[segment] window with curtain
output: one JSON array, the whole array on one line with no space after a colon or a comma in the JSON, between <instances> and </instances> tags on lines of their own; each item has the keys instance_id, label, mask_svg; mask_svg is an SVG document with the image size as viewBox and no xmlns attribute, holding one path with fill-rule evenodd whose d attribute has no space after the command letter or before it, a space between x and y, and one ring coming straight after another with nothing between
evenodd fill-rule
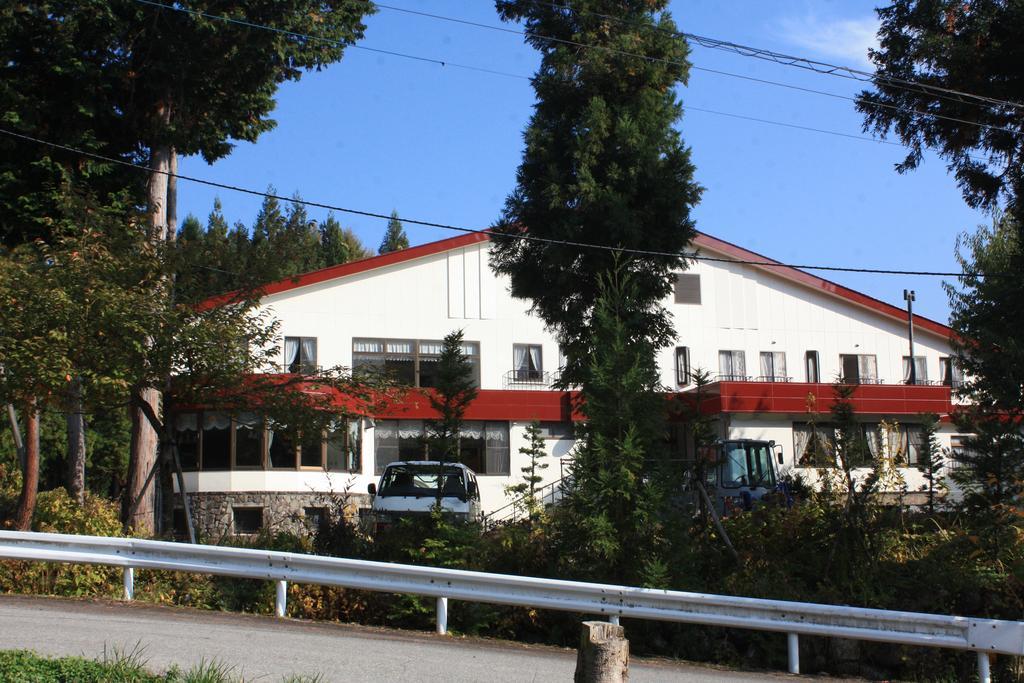
<instances>
[{"instance_id":1,"label":"window with curtain","mask_svg":"<svg viewBox=\"0 0 1024 683\"><path fill-rule=\"evenodd\" d=\"M238 413L235 419L235 453L234 466L242 468L263 468L262 436L263 428L263 421L260 415L250 412Z\"/></svg>"},{"instance_id":2,"label":"window with curtain","mask_svg":"<svg viewBox=\"0 0 1024 683\"><path fill-rule=\"evenodd\" d=\"M835 450L835 431L834 426L828 423L820 423L814 424L802 422L793 422L794 460L798 467L836 467Z\"/></svg>"},{"instance_id":3,"label":"window with curtain","mask_svg":"<svg viewBox=\"0 0 1024 683\"><path fill-rule=\"evenodd\" d=\"M785 352L760 352L760 365L761 381L774 382L782 382L787 381L785 356Z\"/></svg>"},{"instance_id":4,"label":"window with curtain","mask_svg":"<svg viewBox=\"0 0 1024 683\"><path fill-rule=\"evenodd\" d=\"M810 350L805 352L805 374L807 383L820 383L820 368L818 351Z\"/></svg>"},{"instance_id":5,"label":"window with curtain","mask_svg":"<svg viewBox=\"0 0 1024 683\"><path fill-rule=\"evenodd\" d=\"M317 337L285 337L284 344L284 366L286 372L297 374L311 374L317 372Z\"/></svg>"},{"instance_id":6,"label":"window with curtain","mask_svg":"<svg viewBox=\"0 0 1024 683\"><path fill-rule=\"evenodd\" d=\"M537 382L543 380L542 349L541 345L525 344L513 344L513 366L515 380L521 382Z\"/></svg>"},{"instance_id":7,"label":"window with curtain","mask_svg":"<svg viewBox=\"0 0 1024 683\"><path fill-rule=\"evenodd\" d=\"M719 353L719 375L718 379L721 381L747 381L744 350L721 350Z\"/></svg>"},{"instance_id":8,"label":"window with curtain","mask_svg":"<svg viewBox=\"0 0 1024 683\"><path fill-rule=\"evenodd\" d=\"M865 354L840 354L840 361L842 372L842 381L849 384L866 384L877 383L878 379L877 370L877 360L875 355Z\"/></svg>"},{"instance_id":9,"label":"window with curtain","mask_svg":"<svg viewBox=\"0 0 1024 683\"><path fill-rule=\"evenodd\" d=\"M386 373L401 384L419 387L435 387L437 382L438 365L443 347L443 342L436 340L387 339L353 338L352 368L355 375L364 375L378 373ZM474 341L463 342L462 351L472 367L475 384L479 387L480 367L480 356L479 343Z\"/></svg>"},{"instance_id":10,"label":"window with curtain","mask_svg":"<svg viewBox=\"0 0 1024 683\"><path fill-rule=\"evenodd\" d=\"M357 418L352 420L339 419L332 422L328 430L326 445L326 461L328 470L333 471L357 472L361 470L361 420Z\"/></svg>"},{"instance_id":11,"label":"window with curtain","mask_svg":"<svg viewBox=\"0 0 1024 683\"><path fill-rule=\"evenodd\" d=\"M684 386L690 383L690 356L688 347L678 345L675 349L675 361L676 383L680 386Z\"/></svg>"},{"instance_id":12,"label":"window with curtain","mask_svg":"<svg viewBox=\"0 0 1024 683\"><path fill-rule=\"evenodd\" d=\"M485 443L486 449L484 467L478 474L493 475L510 475L509 422L487 421L485 425Z\"/></svg>"},{"instance_id":13,"label":"window with curtain","mask_svg":"<svg viewBox=\"0 0 1024 683\"><path fill-rule=\"evenodd\" d=\"M199 415L195 413L183 413L177 415L175 419L175 437L180 464L184 470L193 470L198 468L199 462Z\"/></svg>"},{"instance_id":14,"label":"window with curtain","mask_svg":"<svg viewBox=\"0 0 1024 683\"><path fill-rule=\"evenodd\" d=\"M903 356L903 381L906 385L911 383L911 366L914 370L914 383L919 384L928 384L926 356L915 356L913 359L913 367L909 356Z\"/></svg>"},{"instance_id":15,"label":"window with curtain","mask_svg":"<svg viewBox=\"0 0 1024 683\"><path fill-rule=\"evenodd\" d=\"M374 468L377 475L383 474L386 464L401 460L399 456L399 432L397 420L376 420L374 427Z\"/></svg>"},{"instance_id":16,"label":"window with curtain","mask_svg":"<svg viewBox=\"0 0 1024 683\"><path fill-rule=\"evenodd\" d=\"M230 468L231 430L231 417L226 414L213 412L203 413L202 454L202 470L225 470Z\"/></svg>"},{"instance_id":17,"label":"window with curtain","mask_svg":"<svg viewBox=\"0 0 1024 683\"><path fill-rule=\"evenodd\" d=\"M939 371L943 384L950 387L957 388L963 385L964 377L961 370L953 357L941 357L939 360Z\"/></svg>"},{"instance_id":18,"label":"window with curtain","mask_svg":"<svg viewBox=\"0 0 1024 683\"><path fill-rule=\"evenodd\" d=\"M284 424L271 424L267 430L268 452L269 463L271 468L288 469L295 469L297 464L296 457L296 441L295 436Z\"/></svg>"}]
</instances>

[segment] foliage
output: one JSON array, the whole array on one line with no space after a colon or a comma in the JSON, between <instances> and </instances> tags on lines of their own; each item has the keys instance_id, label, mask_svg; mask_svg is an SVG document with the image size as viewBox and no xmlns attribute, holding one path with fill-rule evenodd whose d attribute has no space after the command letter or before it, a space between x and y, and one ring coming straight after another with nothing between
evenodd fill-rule
<instances>
[{"instance_id":1,"label":"foliage","mask_svg":"<svg viewBox=\"0 0 1024 683\"><path fill-rule=\"evenodd\" d=\"M21 683L119 683L145 683L179 679L172 679L148 673L136 657L119 657L104 661L98 661L77 657L49 658L27 650L0 651L0 680Z\"/></svg>"},{"instance_id":2,"label":"foliage","mask_svg":"<svg viewBox=\"0 0 1024 683\"><path fill-rule=\"evenodd\" d=\"M409 246L409 241L401 222L398 217L397 211L393 211L387 225L387 228L378 251L379 254L384 254L408 248Z\"/></svg>"},{"instance_id":3,"label":"foliage","mask_svg":"<svg viewBox=\"0 0 1024 683\"><path fill-rule=\"evenodd\" d=\"M578 0L572 10L530 0L497 0L496 7L504 21L523 21L527 41L541 53L541 65L533 80L538 102L525 133L526 150L517 174L517 187L507 199L503 215L492 236L492 263L497 272L510 276L512 295L531 301L536 314L556 333L567 359L561 378L566 385L581 384L588 374L594 346L592 328L603 275L621 264L631 272L637 289L638 310L632 334L643 335L654 349L669 345L676 334L661 301L672 291L673 273L684 267L682 252L695 233L690 214L700 195L689 153L674 126L682 114L675 87L688 79L688 48L665 9L668 0L610 3L603 0ZM669 254L634 256L625 264L613 249L639 249ZM560 241L593 243L607 248L583 249ZM625 56L623 52L646 54L646 62ZM598 49L579 50L578 44L593 45ZM524 233L542 240L518 239Z\"/></svg>"},{"instance_id":4,"label":"foliage","mask_svg":"<svg viewBox=\"0 0 1024 683\"><path fill-rule=\"evenodd\" d=\"M921 416L921 426L922 432L921 445L916 466L925 480L923 488L927 498L927 509L930 514L934 514L936 503L945 492L947 488L944 482L944 473L945 465L937 437L939 426L939 419L937 415L929 413Z\"/></svg>"},{"instance_id":5,"label":"foliage","mask_svg":"<svg viewBox=\"0 0 1024 683\"><path fill-rule=\"evenodd\" d=\"M537 485L544 479L539 472L549 467L549 463L540 460L547 457L547 453L539 422L534 420L527 426L525 434L527 443L519 449L519 452L529 458L528 464L520 468L523 474L522 481L518 484L506 486L505 493L515 497L530 526L543 512L543 504L536 498Z\"/></svg>"},{"instance_id":6,"label":"foliage","mask_svg":"<svg viewBox=\"0 0 1024 683\"><path fill-rule=\"evenodd\" d=\"M555 517L558 548L565 576L592 579L597 571L603 579L629 583L643 582L647 571L655 569L663 529L657 514L664 500L667 463L661 438L667 413L650 337L634 334L645 317L644 300L632 273L620 267L602 278L593 324L594 350L586 384L581 389L581 401L588 421L580 427L570 471L572 486L567 490L559 514Z\"/></svg>"},{"instance_id":7,"label":"foliage","mask_svg":"<svg viewBox=\"0 0 1024 683\"><path fill-rule=\"evenodd\" d=\"M995 207L1001 194L1008 197L1012 205L1024 201L1024 167L1018 162L1024 153L1024 111L1019 105L994 103L937 91L930 86L1016 103L1024 101L1024 84L1019 77L1019 66L1024 56L1019 28L1024 24L1024 5L1014 0L990 0L966 3L959 0L897 0L880 9L879 48L868 52L876 68L873 91L862 92L857 108L865 117L864 128L884 135L893 132L911 151L897 168L901 173L915 168L922 162L924 148L932 149L947 161L971 207ZM906 82L922 83L925 87L907 87Z\"/></svg>"},{"instance_id":8,"label":"foliage","mask_svg":"<svg viewBox=\"0 0 1024 683\"><path fill-rule=\"evenodd\" d=\"M1024 270L1024 221L1009 214L997 214L991 227L979 226L974 234L962 233L957 242L957 260L965 273L956 285L946 284L951 309L950 324L956 333L952 341L957 354L956 360L965 373L965 383L960 392L975 405L996 411L1007 411L1019 415L1024 414L1024 339L1016 332L1024 315L1024 279L1020 275Z\"/></svg>"},{"instance_id":9,"label":"foliage","mask_svg":"<svg viewBox=\"0 0 1024 683\"><path fill-rule=\"evenodd\" d=\"M430 436L431 454L436 454L436 460L443 462L460 462L459 446L463 417L467 408L477 396L477 381L474 376L472 362L464 352L464 332L458 329L445 336L437 366L437 377L435 386L429 397L431 407L439 413L439 418L430 423Z\"/></svg>"}]
</instances>

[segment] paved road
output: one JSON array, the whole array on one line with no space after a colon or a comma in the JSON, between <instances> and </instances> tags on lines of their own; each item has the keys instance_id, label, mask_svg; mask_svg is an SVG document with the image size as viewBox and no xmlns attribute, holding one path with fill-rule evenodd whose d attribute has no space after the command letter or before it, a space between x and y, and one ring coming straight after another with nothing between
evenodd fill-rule
<instances>
[{"instance_id":1,"label":"paved road","mask_svg":"<svg viewBox=\"0 0 1024 683\"><path fill-rule=\"evenodd\" d=\"M136 604L4 596L0 598L0 649L30 648L47 655L80 655L101 659L105 648L131 649L139 644L151 670L164 670L174 663L184 668L211 658L235 667L233 673L247 680L278 681L293 674L320 675L322 681L484 681L488 683L572 680L576 653L565 649L477 639L444 637L424 633L279 619ZM782 674L740 673L690 665L634 660L630 666L631 681L711 681L794 680Z\"/></svg>"}]
</instances>

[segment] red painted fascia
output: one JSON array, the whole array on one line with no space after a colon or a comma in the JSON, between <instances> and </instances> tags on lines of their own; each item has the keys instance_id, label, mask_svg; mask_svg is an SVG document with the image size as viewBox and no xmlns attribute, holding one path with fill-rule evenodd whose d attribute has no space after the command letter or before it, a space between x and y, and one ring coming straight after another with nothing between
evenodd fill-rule
<instances>
[{"instance_id":1,"label":"red painted fascia","mask_svg":"<svg viewBox=\"0 0 1024 683\"><path fill-rule=\"evenodd\" d=\"M759 270L820 290L905 323L907 318L905 310L833 282L792 267L779 265L780 266L749 266ZM773 259L703 233L698 233L693 243L699 247L704 247L738 260L772 263L780 263ZM952 329L940 323L918 315L914 315L915 326L939 335L946 339L951 339L954 334Z\"/></svg>"},{"instance_id":2,"label":"red painted fascia","mask_svg":"<svg viewBox=\"0 0 1024 683\"><path fill-rule=\"evenodd\" d=\"M573 392L557 391L509 390L480 390L475 400L468 406L464 417L468 420L541 421L563 422L581 419L573 410ZM440 416L430 405L428 394L421 390L410 390L402 400L397 401L377 412L374 417L385 419L435 419Z\"/></svg>"},{"instance_id":3,"label":"red painted fascia","mask_svg":"<svg viewBox=\"0 0 1024 683\"><path fill-rule=\"evenodd\" d=\"M835 400L832 384L783 382L719 382L707 386L708 395L701 406L704 414L731 413L804 414L809 410L809 397L813 397L811 411L817 414L828 413ZM854 412L860 414L899 415L915 415L923 413L949 414L954 408L951 399L951 388L946 386L857 385L851 400ZM691 391L686 396L694 396Z\"/></svg>"}]
</instances>

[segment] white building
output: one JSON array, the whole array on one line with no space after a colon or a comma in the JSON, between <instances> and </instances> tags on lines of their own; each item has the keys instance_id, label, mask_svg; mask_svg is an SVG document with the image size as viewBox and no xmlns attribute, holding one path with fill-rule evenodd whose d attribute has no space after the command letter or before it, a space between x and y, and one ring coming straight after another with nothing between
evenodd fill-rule
<instances>
[{"instance_id":1,"label":"white building","mask_svg":"<svg viewBox=\"0 0 1024 683\"><path fill-rule=\"evenodd\" d=\"M783 447L786 468L800 468L809 395L816 397L817 420L826 421L835 378L859 384L853 402L859 418L870 426L884 419L896 420L908 428L906 477L910 491L919 488L913 425L923 411L944 415L942 445L956 449L957 437L948 421L955 371L950 362L949 327L914 316L917 385L910 386L906 311L794 268L699 261L678 278L674 296L666 303L676 322L678 346L662 350L659 360L663 384L669 392L693 392L689 371L702 367L713 374L706 408L716 415L721 438L771 439ZM330 366L385 366L414 386L429 387L442 337L461 328L479 374L480 395L468 411L463 447L466 462L478 473L485 512L507 504L504 487L518 481L525 458L519 454L526 423L542 420L552 457L545 475L549 482L561 477L559 462L573 446L569 394L548 388L560 365L559 346L540 320L529 313L529 303L510 296L508 282L488 268L488 235L469 234L314 272L268 286L262 305L281 321L282 365L296 372ZM353 503L366 504L365 492L387 461L421 457L423 421L434 416L421 392L411 391L405 401L357 422L324 442L296 448L266 428L258 415L192 414L178 416L180 450L186 467L185 484L208 524L228 526L242 532L298 514L316 515L324 493L351 491ZM702 254L738 261L768 262L767 258L704 234L694 241Z\"/></svg>"}]
</instances>

